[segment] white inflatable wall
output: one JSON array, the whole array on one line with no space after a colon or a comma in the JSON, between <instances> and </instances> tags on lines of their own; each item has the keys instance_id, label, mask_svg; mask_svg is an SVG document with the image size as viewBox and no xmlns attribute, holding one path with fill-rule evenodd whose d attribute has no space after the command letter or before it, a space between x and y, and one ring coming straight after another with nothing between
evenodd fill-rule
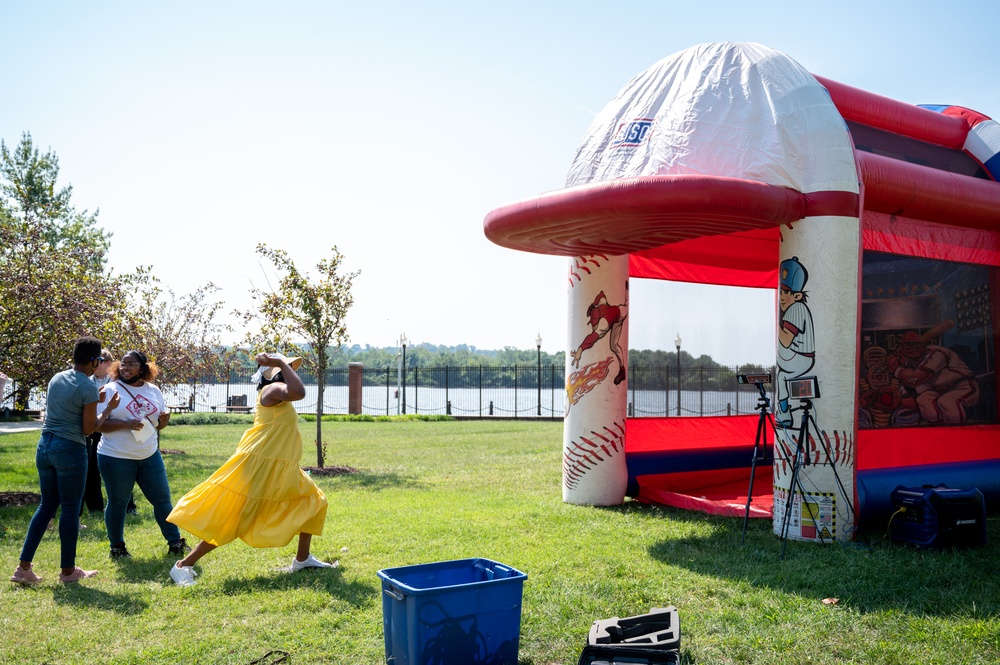
<instances>
[{"instance_id":1,"label":"white inflatable wall","mask_svg":"<svg viewBox=\"0 0 1000 665\"><path fill-rule=\"evenodd\" d=\"M591 255L571 258L569 269L568 337L570 346L566 362L567 411L564 422L563 467L563 501L584 505L617 505L624 501L627 482L625 451L625 420L627 413L628 285L628 256Z\"/></svg>"},{"instance_id":2,"label":"white inflatable wall","mask_svg":"<svg viewBox=\"0 0 1000 665\"><path fill-rule=\"evenodd\" d=\"M851 538L855 517L853 506L855 446L858 291L860 228L859 218L817 217L805 219L783 230L780 249L776 395L774 415L776 425L773 480L774 494L774 533L791 539L827 542ZM819 398L809 399L802 390L818 387Z\"/></svg>"}]
</instances>

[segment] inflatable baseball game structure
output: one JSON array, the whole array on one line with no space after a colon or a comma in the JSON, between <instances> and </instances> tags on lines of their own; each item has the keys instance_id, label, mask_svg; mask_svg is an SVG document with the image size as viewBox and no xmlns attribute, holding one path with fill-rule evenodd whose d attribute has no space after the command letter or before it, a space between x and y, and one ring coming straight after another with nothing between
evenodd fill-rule
<instances>
[{"instance_id":1,"label":"inflatable baseball game structure","mask_svg":"<svg viewBox=\"0 0 1000 665\"><path fill-rule=\"evenodd\" d=\"M848 540L858 524L884 525L893 508L888 497L895 486L928 484L980 489L990 507L1000 506L1000 427L996 365L1000 271L1000 125L983 115L957 106L913 106L812 75L788 56L754 43L702 44L666 58L632 79L594 120L570 167L566 188L498 208L485 217L485 233L493 242L512 249L570 257L566 412L563 448L563 500L582 505L615 505L629 497L726 514L744 514L758 416L645 418L627 417L629 279L657 279L777 290L774 311L740 312L737 316L774 316L777 322L773 447L773 464L759 473L751 516L773 516L774 532L796 540ZM683 314L681 303L663 303Z\"/></svg>"}]
</instances>

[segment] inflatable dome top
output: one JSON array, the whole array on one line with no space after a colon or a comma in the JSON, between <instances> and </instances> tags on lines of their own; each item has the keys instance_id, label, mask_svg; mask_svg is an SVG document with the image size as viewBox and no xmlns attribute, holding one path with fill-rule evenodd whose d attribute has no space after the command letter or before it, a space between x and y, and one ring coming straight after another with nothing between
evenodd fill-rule
<instances>
[{"instance_id":1,"label":"inflatable dome top","mask_svg":"<svg viewBox=\"0 0 1000 665\"><path fill-rule=\"evenodd\" d=\"M777 228L811 215L860 215L860 191L867 209L928 220L977 228L997 228L997 191L988 167L1000 170L1000 158L990 146L1000 145L1000 130L993 120L959 107L916 107L814 76L786 55L754 43L715 43L696 46L665 58L631 80L597 116L582 141L569 170L566 188L501 207L487 215L483 231L493 242L512 249L563 256L635 253L691 239L748 234L745 238L776 237ZM894 159L885 148L860 150L857 133L868 127L925 142L948 153L943 159L961 156L975 167L986 165L976 179L927 169L918 162Z\"/></svg>"}]
</instances>

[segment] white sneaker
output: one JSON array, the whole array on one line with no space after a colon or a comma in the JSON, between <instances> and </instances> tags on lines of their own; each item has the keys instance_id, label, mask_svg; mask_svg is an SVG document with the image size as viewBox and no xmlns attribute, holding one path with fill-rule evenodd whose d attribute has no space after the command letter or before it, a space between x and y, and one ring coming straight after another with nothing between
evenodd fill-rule
<instances>
[{"instance_id":1,"label":"white sneaker","mask_svg":"<svg viewBox=\"0 0 1000 665\"><path fill-rule=\"evenodd\" d=\"M315 558L311 553L305 561L300 561L295 558L294 557L291 566L291 572L297 572L306 568L314 567L317 568L334 568L338 566L340 562L327 563Z\"/></svg>"},{"instance_id":2,"label":"white sneaker","mask_svg":"<svg viewBox=\"0 0 1000 665\"><path fill-rule=\"evenodd\" d=\"M170 576L178 586L190 586L196 583L194 579L197 574L191 566L182 567L178 565L171 566Z\"/></svg>"}]
</instances>

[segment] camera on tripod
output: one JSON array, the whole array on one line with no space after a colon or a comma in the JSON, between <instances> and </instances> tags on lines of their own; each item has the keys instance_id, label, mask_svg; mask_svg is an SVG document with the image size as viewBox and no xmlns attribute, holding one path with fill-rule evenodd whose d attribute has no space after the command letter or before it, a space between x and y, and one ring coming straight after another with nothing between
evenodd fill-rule
<instances>
[{"instance_id":1,"label":"camera on tripod","mask_svg":"<svg viewBox=\"0 0 1000 665\"><path fill-rule=\"evenodd\" d=\"M739 384L756 384L760 383L763 384L771 382L770 374L737 374L737 380Z\"/></svg>"}]
</instances>

